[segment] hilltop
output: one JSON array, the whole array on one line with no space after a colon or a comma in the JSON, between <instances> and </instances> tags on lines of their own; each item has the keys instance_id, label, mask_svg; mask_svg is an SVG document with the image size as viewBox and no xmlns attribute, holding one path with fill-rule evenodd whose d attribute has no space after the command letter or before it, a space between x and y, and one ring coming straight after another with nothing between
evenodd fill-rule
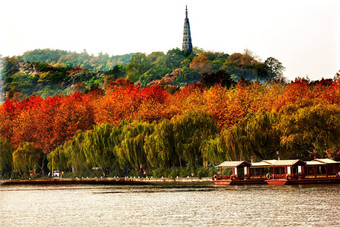
<instances>
[{"instance_id":1,"label":"hilltop","mask_svg":"<svg viewBox=\"0 0 340 227\"><path fill-rule=\"evenodd\" d=\"M231 84L241 79L268 81L281 76L284 68L277 59L270 57L263 62L247 49L244 53L235 53L231 54L207 51L195 48L190 55L178 49L171 49L167 53L159 52L152 52L151 54L135 53L117 56L111 56L101 53L97 56L90 55L85 51L79 53L49 49L28 51L21 56L2 58L1 76L0 80L3 87L0 98L3 102L7 98L22 98L35 94L44 97L53 96L57 94L69 94L75 91L83 92L94 87L104 87L112 81L121 78L125 78L143 86L159 85L165 87L171 86L171 90L203 80L209 84L220 83Z\"/></svg>"},{"instance_id":2,"label":"hilltop","mask_svg":"<svg viewBox=\"0 0 340 227\"><path fill-rule=\"evenodd\" d=\"M36 49L34 50L25 52L22 56L18 56L23 59L22 60L33 63L34 62L46 63L50 65L55 67L66 66L73 68L79 67L81 68L85 68L93 72L103 71L107 71L113 68L115 65L129 62L135 53L132 53L121 55L110 56L107 54L100 53L96 56L92 54L88 54L86 50L80 53L62 50L44 49Z\"/></svg>"}]
</instances>

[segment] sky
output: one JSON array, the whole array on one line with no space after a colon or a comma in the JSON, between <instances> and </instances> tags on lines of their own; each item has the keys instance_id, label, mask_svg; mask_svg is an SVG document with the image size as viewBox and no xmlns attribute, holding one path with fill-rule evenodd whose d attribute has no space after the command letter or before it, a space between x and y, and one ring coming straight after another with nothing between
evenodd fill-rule
<instances>
[{"instance_id":1,"label":"sky","mask_svg":"<svg viewBox=\"0 0 340 227\"><path fill-rule=\"evenodd\" d=\"M292 81L296 77L308 77L313 80L324 78L332 78L340 68L340 1L336 0L197 0L67 0L11 0L0 2L0 55L5 56L22 55L25 51L44 48L57 49L81 52L85 49L89 53L96 55L101 52L116 55L139 52L148 54L155 51L161 51L165 52L176 47L181 48L185 13L185 6L188 5L188 10L193 46L209 51L223 52L230 54L237 52L243 53L245 49L249 49L263 61L269 57L273 57L279 60L286 68L284 76Z\"/></svg>"}]
</instances>

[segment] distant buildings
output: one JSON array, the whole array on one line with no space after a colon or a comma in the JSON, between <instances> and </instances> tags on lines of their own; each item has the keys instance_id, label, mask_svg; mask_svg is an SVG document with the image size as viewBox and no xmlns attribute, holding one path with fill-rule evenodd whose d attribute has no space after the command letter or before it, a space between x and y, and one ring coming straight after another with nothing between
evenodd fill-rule
<instances>
[{"instance_id":1,"label":"distant buildings","mask_svg":"<svg viewBox=\"0 0 340 227\"><path fill-rule=\"evenodd\" d=\"M187 6L186 7L186 15L184 23L184 27L183 38L182 50L186 52L187 56L188 55L192 52L192 42L191 37L190 26L188 17L188 13Z\"/></svg>"}]
</instances>

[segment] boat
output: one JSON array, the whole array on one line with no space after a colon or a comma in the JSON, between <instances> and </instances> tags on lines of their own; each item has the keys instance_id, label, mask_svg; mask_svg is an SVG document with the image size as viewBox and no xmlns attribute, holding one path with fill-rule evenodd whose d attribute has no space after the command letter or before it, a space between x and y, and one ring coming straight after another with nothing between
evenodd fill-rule
<instances>
[{"instance_id":1,"label":"boat","mask_svg":"<svg viewBox=\"0 0 340 227\"><path fill-rule=\"evenodd\" d=\"M217 166L218 167L220 168L220 174L212 177L212 181L217 185L235 185L256 184L265 184L265 179L261 176L255 175L251 175L251 168L252 164L248 162L244 161L226 161Z\"/></svg>"},{"instance_id":2,"label":"boat","mask_svg":"<svg viewBox=\"0 0 340 227\"><path fill-rule=\"evenodd\" d=\"M213 183L217 185L234 185L257 184L282 185L307 184L330 183L340 183L340 162L329 159L315 159L311 161L303 161L298 159L292 160L264 160L260 162L251 163L244 161L226 161L217 166L220 168L219 174L212 177Z\"/></svg>"},{"instance_id":3,"label":"boat","mask_svg":"<svg viewBox=\"0 0 340 227\"><path fill-rule=\"evenodd\" d=\"M275 162L271 164L271 171L272 172L267 175L267 179L265 181L269 184L278 184L280 185L287 184L288 181L293 181L299 179L301 180L304 172L304 167L307 163L296 158L296 160L278 160Z\"/></svg>"},{"instance_id":4,"label":"boat","mask_svg":"<svg viewBox=\"0 0 340 227\"><path fill-rule=\"evenodd\" d=\"M294 160L279 160L272 164L271 165L272 170L271 174L266 178L269 178L265 180L267 184L274 185L283 185L306 184L331 183L340 183L340 163L330 159L317 159L310 161L304 161L298 159Z\"/></svg>"},{"instance_id":5,"label":"boat","mask_svg":"<svg viewBox=\"0 0 340 227\"><path fill-rule=\"evenodd\" d=\"M260 162L251 163L250 170L250 179L261 179L265 180L268 175L269 174L271 170L270 171L271 164L277 161L278 160L264 160Z\"/></svg>"}]
</instances>

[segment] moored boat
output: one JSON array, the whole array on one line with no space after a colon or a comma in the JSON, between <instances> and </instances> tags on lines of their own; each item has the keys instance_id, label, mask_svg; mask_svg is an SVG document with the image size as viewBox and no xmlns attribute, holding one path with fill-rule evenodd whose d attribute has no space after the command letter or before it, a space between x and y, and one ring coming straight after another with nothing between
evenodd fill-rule
<instances>
[{"instance_id":1,"label":"moored boat","mask_svg":"<svg viewBox=\"0 0 340 227\"><path fill-rule=\"evenodd\" d=\"M270 165L271 167L271 172L267 177L265 181L269 184L276 184L283 185L298 179L302 179L304 174L304 167L307 163L296 158L296 160L278 160Z\"/></svg>"},{"instance_id":2,"label":"moored boat","mask_svg":"<svg viewBox=\"0 0 340 227\"><path fill-rule=\"evenodd\" d=\"M218 185L234 185L255 184L265 184L265 179L260 176L258 177L252 176L250 171L251 163L243 161L226 161L217 166L220 168L220 174L218 175L213 176L213 182Z\"/></svg>"},{"instance_id":3,"label":"moored boat","mask_svg":"<svg viewBox=\"0 0 340 227\"><path fill-rule=\"evenodd\" d=\"M316 159L312 161L290 160L279 160L271 165L272 169L272 173L266 181L268 184L275 185L282 185L305 184L330 183L340 183L340 172L339 174L340 163L329 159Z\"/></svg>"},{"instance_id":4,"label":"moored boat","mask_svg":"<svg viewBox=\"0 0 340 227\"><path fill-rule=\"evenodd\" d=\"M303 184L334 183L340 183L340 162L329 159L316 159L312 161L304 161L297 159L295 160L264 160L260 162L253 163L242 161L226 161L217 166L221 169L219 175L213 176L212 181L218 185L233 185L256 184L284 185Z\"/></svg>"}]
</instances>

